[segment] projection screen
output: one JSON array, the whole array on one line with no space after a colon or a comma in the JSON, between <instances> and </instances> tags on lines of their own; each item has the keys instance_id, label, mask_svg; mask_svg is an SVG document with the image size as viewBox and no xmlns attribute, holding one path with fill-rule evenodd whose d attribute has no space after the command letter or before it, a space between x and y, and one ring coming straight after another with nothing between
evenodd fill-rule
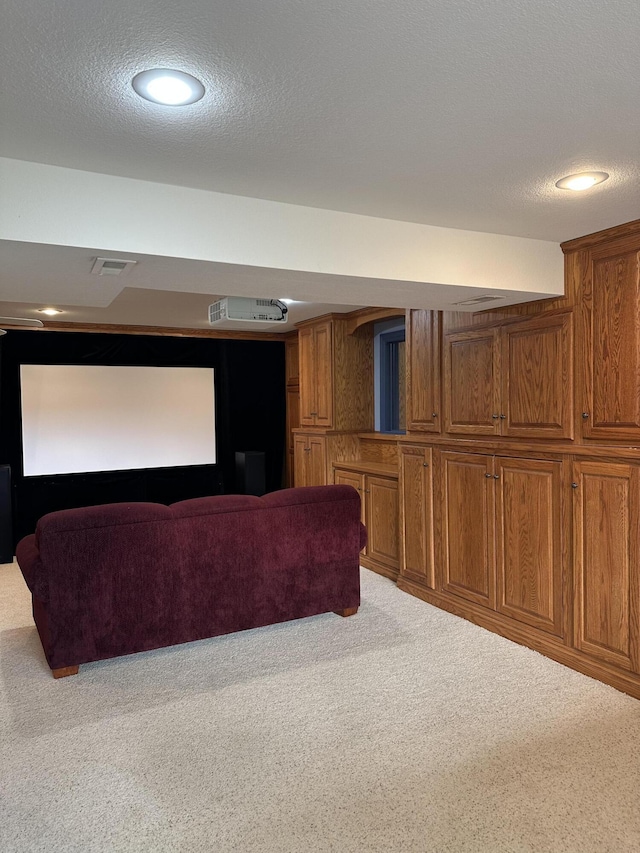
<instances>
[{"instance_id":1,"label":"projection screen","mask_svg":"<svg viewBox=\"0 0 640 853\"><path fill-rule=\"evenodd\" d=\"M24 475L29 476L211 464L216 462L214 395L214 372L212 368L64 365L21 365L22 427Z\"/></svg>"}]
</instances>

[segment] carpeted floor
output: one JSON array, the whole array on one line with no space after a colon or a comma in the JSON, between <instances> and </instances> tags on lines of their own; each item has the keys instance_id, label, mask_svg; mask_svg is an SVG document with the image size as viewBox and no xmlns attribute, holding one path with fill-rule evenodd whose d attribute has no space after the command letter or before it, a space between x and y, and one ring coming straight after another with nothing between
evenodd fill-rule
<instances>
[{"instance_id":1,"label":"carpeted floor","mask_svg":"<svg viewBox=\"0 0 640 853\"><path fill-rule=\"evenodd\" d=\"M359 615L346 619L328 615L82 667L78 676L56 681L50 675L31 619L28 593L16 566L1 566L0 575L0 852L92 853L96 851L287 853L392 851L418 853L453 851L587 853L640 850L640 702L398 591L391 582L363 570L363 601Z\"/></svg>"}]
</instances>

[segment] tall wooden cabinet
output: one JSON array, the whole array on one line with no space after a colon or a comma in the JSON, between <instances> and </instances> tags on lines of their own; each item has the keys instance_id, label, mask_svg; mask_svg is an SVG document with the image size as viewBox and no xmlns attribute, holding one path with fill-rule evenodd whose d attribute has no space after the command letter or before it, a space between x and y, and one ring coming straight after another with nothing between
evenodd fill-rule
<instances>
[{"instance_id":1,"label":"tall wooden cabinet","mask_svg":"<svg viewBox=\"0 0 640 853\"><path fill-rule=\"evenodd\" d=\"M400 450L400 506L401 528L400 555L400 573L407 579L416 581L430 588L435 588L434 531L433 484L433 454L432 449L423 445L401 445Z\"/></svg>"},{"instance_id":2,"label":"tall wooden cabinet","mask_svg":"<svg viewBox=\"0 0 640 853\"><path fill-rule=\"evenodd\" d=\"M640 439L640 237L636 234L591 247L581 255L584 286L582 297L582 335L580 351L581 375L581 405L582 433L585 439L637 443Z\"/></svg>"},{"instance_id":3,"label":"tall wooden cabinet","mask_svg":"<svg viewBox=\"0 0 640 853\"><path fill-rule=\"evenodd\" d=\"M639 500L640 469L638 465L620 464L589 460L575 462L573 486L574 491L575 646L592 657L620 668L640 672L640 507Z\"/></svg>"},{"instance_id":4,"label":"tall wooden cabinet","mask_svg":"<svg viewBox=\"0 0 640 853\"><path fill-rule=\"evenodd\" d=\"M373 337L371 329L359 328L350 334L347 320L339 315L332 315L328 318L299 324L300 404L300 426L338 430L370 430L373 426Z\"/></svg>"},{"instance_id":5,"label":"tall wooden cabinet","mask_svg":"<svg viewBox=\"0 0 640 853\"><path fill-rule=\"evenodd\" d=\"M426 310L408 310L406 317L406 346L407 368L406 388L407 410L407 430L431 433L439 433L442 427L441 406L441 312Z\"/></svg>"}]
</instances>

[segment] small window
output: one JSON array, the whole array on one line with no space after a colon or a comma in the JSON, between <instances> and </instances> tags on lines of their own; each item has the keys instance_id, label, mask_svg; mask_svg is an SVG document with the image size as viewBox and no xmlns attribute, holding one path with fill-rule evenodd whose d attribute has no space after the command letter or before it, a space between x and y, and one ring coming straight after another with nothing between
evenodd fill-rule
<instances>
[{"instance_id":1,"label":"small window","mask_svg":"<svg viewBox=\"0 0 640 853\"><path fill-rule=\"evenodd\" d=\"M378 402L376 416L376 428L384 432L394 432L401 433L405 431L406 418L405 413L405 327L399 328L396 322L395 328L386 331L382 331L378 334L377 359L377 378Z\"/></svg>"}]
</instances>

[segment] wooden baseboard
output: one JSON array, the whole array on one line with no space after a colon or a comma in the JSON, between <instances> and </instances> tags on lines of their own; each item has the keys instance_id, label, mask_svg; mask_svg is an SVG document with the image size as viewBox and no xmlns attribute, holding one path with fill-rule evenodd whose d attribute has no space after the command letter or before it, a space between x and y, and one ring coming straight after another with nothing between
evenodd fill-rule
<instances>
[{"instance_id":1,"label":"wooden baseboard","mask_svg":"<svg viewBox=\"0 0 640 853\"><path fill-rule=\"evenodd\" d=\"M566 644L563 640L478 605L464 601L451 594L429 589L400 576L397 583L398 588L435 606L536 651L568 667L609 685L640 700L640 676L594 660L583 653Z\"/></svg>"},{"instance_id":2,"label":"wooden baseboard","mask_svg":"<svg viewBox=\"0 0 640 853\"><path fill-rule=\"evenodd\" d=\"M398 581L399 575L398 570L385 565L370 559L368 556L360 555L360 565L377 573L394 581Z\"/></svg>"}]
</instances>

